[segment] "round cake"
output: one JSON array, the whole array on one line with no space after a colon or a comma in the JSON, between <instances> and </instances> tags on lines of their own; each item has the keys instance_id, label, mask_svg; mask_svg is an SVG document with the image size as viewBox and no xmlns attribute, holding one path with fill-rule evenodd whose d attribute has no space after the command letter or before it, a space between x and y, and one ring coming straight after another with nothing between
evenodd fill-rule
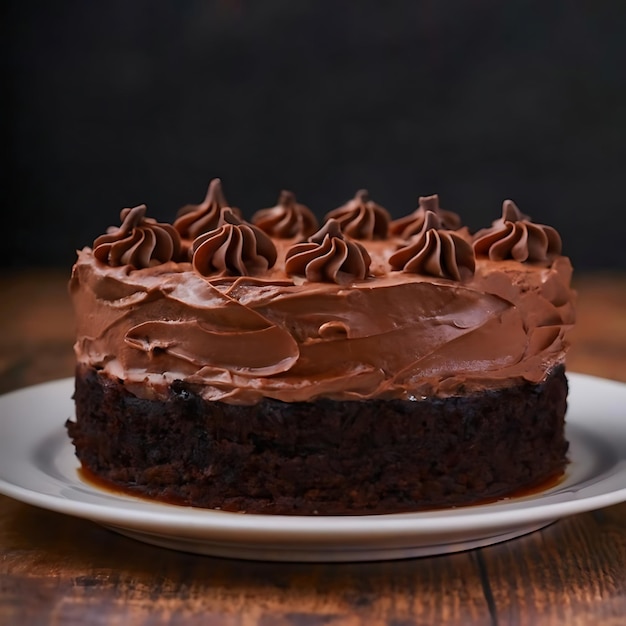
<instances>
[{"instance_id":1,"label":"round cake","mask_svg":"<svg viewBox=\"0 0 626 626\"><path fill-rule=\"evenodd\" d=\"M328 213L321 222L289 192L281 192L277 206L255 212L248 222L239 210L228 205L218 180L213 180L203 203L184 206L170 224L147 217L144 205L121 211L121 222L78 253L69 285L77 320L75 396L76 418L66 423L78 457L86 472L132 493L172 503L238 512L312 515L375 514L464 505L504 497L560 475L568 460L564 430L567 390L564 368L567 334L574 321L571 262L561 253L561 239L553 228L533 222L510 201L503 202L502 216L485 229L470 233L457 214L440 208L437 196L421 197L417 209L396 221L363 190L346 204Z\"/></svg>"}]
</instances>

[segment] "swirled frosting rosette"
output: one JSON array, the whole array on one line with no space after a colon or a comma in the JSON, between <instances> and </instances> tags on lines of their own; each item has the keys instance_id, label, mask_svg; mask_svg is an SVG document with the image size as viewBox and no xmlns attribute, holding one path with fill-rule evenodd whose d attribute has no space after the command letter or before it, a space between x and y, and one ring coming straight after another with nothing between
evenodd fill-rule
<instances>
[{"instance_id":1,"label":"swirled frosting rosette","mask_svg":"<svg viewBox=\"0 0 626 626\"><path fill-rule=\"evenodd\" d=\"M395 270L460 281L473 275L475 270L475 258L471 244L456 232L443 228L441 218L431 211L426 211L423 227L419 234L415 235L406 246L400 248L389 257L389 264Z\"/></svg>"},{"instance_id":2,"label":"swirled frosting rosette","mask_svg":"<svg viewBox=\"0 0 626 626\"><path fill-rule=\"evenodd\" d=\"M146 268L172 261L179 260L181 249L181 241L178 233L171 224L159 223L154 219L146 217L147 205L140 205L133 208L125 208L120 213L121 227L110 227L107 233L96 238L93 244L93 253L96 259L112 267L128 265L136 269Z\"/></svg>"},{"instance_id":3,"label":"swirled frosting rosette","mask_svg":"<svg viewBox=\"0 0 626 626\"><path fill-rule=\"evenodd\" d=\"M292 192L283 190L280 195L276 206L257 211L252 217L252 223L269 235L281 239L288 239L298 237L308 237L318 231L318 221L312 211L306 206L297 202L295 196Z\"/></svg>"},{"instance_id":4,"label":"swirled frosting rosette","mask_svg":"<svg viewBox=\"0 0 626 626\"><path fill-rule=\"evenodd\" d=\"M214 178L210 183L204 200L199 204L189 204L182 207L178 212L173 225L183 239L192 240L203 234L216 228L220 222L221 210L227 207L238 217L240 213L238 209L229 206L224 194L220 178Z\"/></svg>"},{"instance_id":5,"label":"swirled frosting rosette","mask_svg":"<svg viewBox=\"0 0 626 626\"><path fill-rule=\"evenodd\" d=\"M216 228L197 237L192 243L192 263L196 272L206 277L215 274L230 276L249 276L264 273L275 264L277 256L276 247L269 237L257 227L238 218L236 214L228 207L221 210L219 220Z\"/></svg>"},{"instance_id":6,"label":"swirled frosting rosette","mask_svg":"<svg viewBox=\"0 0 626 626\"><path fill-rule=\"evenodd\" d=\"M429 211L437 215L440 220L442 228L450 230L458 230L461 226L461 220L458 214L454 212L442 209L439 203L439 196L435 194L430 196L423 196L419 197L419 206L414 212L404 217L394 220L390 223L389 230L390 234L406 239L419 233L422 229L424 225L426 213Z\"/></svg>"},{"instance_id":7,"label":"swirled frosting rosette","mask_svg":"<svg viewBox=\"0 0 626 626\"><path fill-rule=\"evenodd\" d=\"M556 230L549 226L533 223L527 215L523 215L512 200L504 200L501 218L493 222L492 227L477 232L474 237L473 245L476 256L486 256L493 261L500 261L511 259L521 262L542 262L547 261L552 257L561 253L562 245L560 236Z\"/></svg>"},{"instance_id":8,"label":"swirled frosting rosette","mask_svg":"<svg viewBox=\"0 0 626 626\"><path fill-rule=\"evenodd\" d=\"M372 201L367 190L359 190L353 199L340 207L331 211L325 216L325 220L335 219L338 223L342 232L353 239L370 240L387 238L390 216L386 209Z\"/></svg>"},{"instance_id":9,"label":"swirled frosting rosette","mask_svg":"<svg viewBox=\"0 0 626 626\"><path fill-rule=\"evenodd\" d=\"M306 242L296 244L287 251L285 268L286 274L304 276L310 282L334 282L340 284L345 284L358 280L363 280L367 277L371 260L369 254L362 245L357 242L345 237L337 220L331 218L326 221L325 225Z\"/></svg>"}]
</instances>

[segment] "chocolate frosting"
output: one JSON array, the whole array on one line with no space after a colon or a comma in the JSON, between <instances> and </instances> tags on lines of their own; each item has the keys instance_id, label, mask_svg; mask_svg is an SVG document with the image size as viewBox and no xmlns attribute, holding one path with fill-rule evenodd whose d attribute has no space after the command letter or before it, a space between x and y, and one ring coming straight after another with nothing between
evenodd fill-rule
<instances>
[{"instance_id":1,"label":"chocolate frosting","mask_svg":"<svg viewBox=\"0 0 626 626\"><path fill-rule=\"evenodd\" d=\"M305 276L308 281L315 282L327 281L342 284L350 283L356 280L362 280L366 278L371 260L365 248L357 242L344 237L338 221L330 218L318 232L309 238L308 242L296 244L286 252L286 274Z\"/></svg>"},{"instance_id":2,"label":"chocolate frosting","mask_svg":"<svg viewBox=\"0 0 626 626\"><path fill-rule=\"evenodd\" d=\"M192 240L201 235L218 227L222 208L229 207L223 192L220 179L216 178L210 182L205 198L201 204L189 204L182 207L178 212L177 217L173 224L176 229L184 239Z\"/></svg>"},{"instance_id":3,"label":"chocolate frosting","mask_svg":"<svg viewBox=\"0 0 626 626\"><path fill-rule=\"evenodd\" d=\"M355 197L344 205L330 212L325 216L325 220L335 219L339 224L342 231L349 237L362 240L383 239L387 237L390 220L390 215L385 209L371 200L367 190L358 190Z\"/></svg>"},{"instance_id":4,"label":"chocolate frosting","mask_svg":"<svg viewBox=\"0 0 626 626\"><path fill-rule=\"evenodd\" d=\"M389 259L389 264L393 269L425 275L451 279L458 281L469 278L475 271L475 260L472 246L457 233L443 228L441 218L431 211L426 211L423 227L420 233L412 238L410 242L395 252Z\"/></svg>"},{"instance_id":5,"label":"chocolate frosting","mask_svg":"<svg viewBox=\"0 0 626 626\"><path fill-rule=\"evenodd\" d=\"M441 227L450 230L458 230L462 225L460 217L454 212L442 209L439 204L439 199L438 195L430 195L432 196L419 197L419 206L414 212L407 216L391 221L389 229L390 234L406 239L418 233L423 229L426 213L430 211L436 214L439 218L441 222Z\"/></svg>"},{"instance_id":6,"label":"chocolate frosting","mask_svg":"<svg viewBox=\"0 0 626 626\"><path fill-rule=\"evenodd\" d=\"M318 223L317 219L310 209L304 205L296 202L296 197L292 192L283 190L280 195L276 206L258 211L252 217L252 223L268 234L274 237L284 239L299 237L308 237L318 231Z\"/></svg>"},{"instance_id":7,"label":"chocolate frosting","mask_svg":"<svg viewBox=\"0 0 626 626\"><path fill-rule=\"evenodd\" d=\"M473 274L458 270L462 280L392 270L388 262L398 250L398 239L351 241L333 219L300 248L289 240L273 239L278 253L272 268L271 254L260 253L253 225L242 223L222 208L223 223L197 243L196 253L208 246L193 263L171 260L129 271L129 265L111 266L100 261L90 247L79 251L69 286L77 318L77 362L97 367L110 376L120 378L136 396L167 398L173 380L183 380L209 400L251 405L266 397L292 403L327 398L339 400L397 399L412 400L435 395L442 397L493 389L522 381L541 382L551 368L564 361L568 333L574 321L574 293L570 287L572 269L568 259L553 252L545 262L521 263L513 258L497 261L483 255L476 258ZM253 265L240 261L252 249ZM368 274L369 259L378 271ZM210 265L212 274L196 271ZM424 236L443 230L430 227ZM213 242L219 232L228 236ZM212 263L220 255L220 268Z\"/></svg>"},{"instance_id":8,"label":"chocolate frosting","mask_svg":"<svg viewBox=\"0 0 626 626\"><path fill-rule=\"evenodd\" d=\"M195 270L202 276L210 276L215 274L237 276L245 276L264 273L275 264L277 256L276 248L273 242L263 231L251 224L242 221L234 214L230 208L222 208L220 214L216 228L196 238L193 243L192 250L192 264Z\"/></svg>"},{"instance_id":9,"label":"chocolate frosting","mask_svg":"<svg viewBox=\"0 0 626 626\"><path fill-rule=\"evenodd\" d=\"M503 202L502 217L494 222L491 228L480 230L474 237L474 248L476 255L484 255L495 261L511 259L521 262L546 262L549 258L560 254L562 246L560 236L554 228L544 225L532 223L528 217L522 214L513 201L507 200Z\"/></svg>"},{"instance_id":10,"label":"chocolate frosting","mask_svg":"<svg viewBox=\"0 0 626 626\"><path fill-rule=\"evenodd\" d=\"M146 205L140 205L133 208L125 208L120 213L121 227L110 227L107 233L98 237L93 244L95 258L102 262L114 267L119 266L129 265L136 269L148 267L173 260L178 260L181 248L180 238L177 231L169 224L159 223L154 219L145 217L147 209Z\"/></svg>"}]
</instances>

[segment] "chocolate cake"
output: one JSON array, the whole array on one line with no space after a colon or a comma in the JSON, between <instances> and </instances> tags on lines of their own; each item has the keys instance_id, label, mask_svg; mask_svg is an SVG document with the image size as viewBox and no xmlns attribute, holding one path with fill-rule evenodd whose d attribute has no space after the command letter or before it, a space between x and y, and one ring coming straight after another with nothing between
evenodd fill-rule
<instances>
[{"instance_id":1,"label":"chocolate cake","mask_svg":"<svg viewBox=\"0 0 626 626\"><path fill-rule=\"evenodd\" d=\"M418 209L396 221L362 190L350 202L328 213L320 227L314 214L285 191L276 206L256 212L249 221L227 203L218 180L214 180L203 203L183 207L170 225L150 219L144 205L122 211L120 224L79 252L70 283L77 319L76 419L66 424L82 466L97 477L139 495L191 506L255 513L318 515L391 513L474 503L505 496L560 474L568 461L564 427L567 391L564 365L568 331L574 321L571 267L555 229L530 221L511 201L504 201L502 217L473 235L456 214L440 207L436 196L420 198Z\"/></svg>"}]
</instances>

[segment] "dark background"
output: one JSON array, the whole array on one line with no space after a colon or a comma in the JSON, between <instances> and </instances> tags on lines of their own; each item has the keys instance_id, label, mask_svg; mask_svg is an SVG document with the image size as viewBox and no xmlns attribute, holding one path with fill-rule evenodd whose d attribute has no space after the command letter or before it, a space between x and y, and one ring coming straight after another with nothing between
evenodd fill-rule
<instances>
[{"instance_id":1,"label":"dark background","mask_svg":"<svg viewBox=\"0 0 626 626\"><path fill-rule=\"evenodd\" d=\"M75 249L89 244L111 224L118 224L120 208L146 202L151 216L170 222L181 204L202 201L209 178L221 176L228 200L249 216L255 209L273 205L280 188L290 188L320 216L344 202L363 186L396 217L413 211L418 196L439 192L443 208L458 211L473 230L500 216L502 200L509 197L537 221L553 225L561 232L567 252L579 270L626 269L624 190L626 179L626 2L512 1L319 2L287 0L166 2L135 0L106 2L3 2L2 26L3 66L2 131L5 154L1 185L4 231L0 260L4 268L30 265L71 266Z\"/></svg>"}]
</instances>

